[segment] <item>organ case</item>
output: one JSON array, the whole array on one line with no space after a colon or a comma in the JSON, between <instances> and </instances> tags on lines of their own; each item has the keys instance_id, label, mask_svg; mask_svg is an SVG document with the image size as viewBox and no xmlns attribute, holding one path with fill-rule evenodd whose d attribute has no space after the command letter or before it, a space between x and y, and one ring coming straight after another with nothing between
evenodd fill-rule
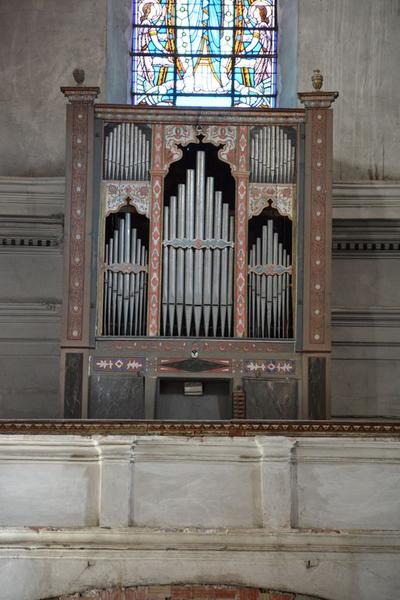
<instances>
[{"instance_id":1,"label":"organ case","mask_svg":"<svg viewBox=\"0 0 400 600\"><path fill-rule=\"evenodd\" d=\"M74 222L71 218L67 239L67 274L63 361L73 354L82 355L83 373L79 399L64 397L65 416L152 418L159 414L172 414L161 406L173 392L174 417L191 414L192 400L184 396L185 381L199 381L204 386L203 403L193 410L194 418L235 418L249 416L308 417L313 410L326 417L327 366L330 349L329 330L330 184L331 104L336 94L319 91L301 95L306 109L278 110L211 110L132 107L94 104L94 88L64 88L72 122L85 112L86 142L84 234L89 254L84 256L79 332L70 326L72 294L71 267ZM72 125L69 131L70 152L68 205L74 205L77 156L81 151ZM248 390L244 411L234 411L235 403L225 400L241 389ZM324 375L317 383L310 380L314 360L323 359ZM139 378L143 385L123 387L122 382ZM62 389L77 388L64 376ZM224 398L223 410L218 412L218 398ZM308 389L319 390L312 398Z\"/></svg>"}]
</instances>

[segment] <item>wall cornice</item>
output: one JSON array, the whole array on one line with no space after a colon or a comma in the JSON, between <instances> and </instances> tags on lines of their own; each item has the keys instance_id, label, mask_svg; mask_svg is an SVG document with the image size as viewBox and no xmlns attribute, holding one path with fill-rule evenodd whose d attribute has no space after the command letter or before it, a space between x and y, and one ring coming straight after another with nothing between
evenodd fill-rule
<instances>
[{"instance_id":1,"label":"wall cornice","mask_svg":"<svg viewBox=\"0 0 400 600\"><path fill-rule=\"evenodd\" d=\"M333 219L400 219L400 181L359 181L357 182L334 182L333 187Z\"/></svg>"},{"instance_id":2,"label":"wall cornice","mask_svg":"<svg viewBox=\"0 0 400 600\"><path fill-rule=\"evenodd\" d=\"M10 216L51 216L63 214L64 210L65 184L65 177L59 177L39 178L31 177L0 177L0 214Z\"/></svg>"},{"instance_id":3,"label":"wall cornice","mask_svg":"<svg viewBox=\"0 0 400 600\"><path fill-rule=\"evenodd\" d=\"M128 553L163 551L189 551L199 553L239 551L244 552L266 552L270 551L307 552L311 547L313 552L375 552L382 553L389 552L400 553L400 532L396 531L375 532L371 531L344 532L306 531L301 530L273 532L257 528L253 529L226 529L202 530L187 528L183 530L164 530L157 528L87 528L71 529L65 528L53 529L39 528L9 528L0 530L0 552L15 549L25 550L28 546L30 555L35 552L42 557L46 552L52 557L60 551L65 556L65 551L75 552L77 548L83 553L97 551L99 555L113 550Z\"/></svg>"}]
</instances>

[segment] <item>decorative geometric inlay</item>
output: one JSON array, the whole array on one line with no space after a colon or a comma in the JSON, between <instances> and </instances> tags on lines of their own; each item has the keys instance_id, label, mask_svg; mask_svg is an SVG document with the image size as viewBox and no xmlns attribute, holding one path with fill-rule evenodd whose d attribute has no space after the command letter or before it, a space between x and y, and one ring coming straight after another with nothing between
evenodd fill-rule
<instances>
[{"instance_id":1,"label":"decorative geometric inlay","mask_svg":"<svg viewBox=\"0 0 400 600\"><path fill-rule=\"evenodd\" d=\"M296 370L296 365L294 360L283 360L269 359L265 360L255 359L243 360L244 372L247 374L253 375L257 374L278 374L283 375L294 374Z\"/></svg>"},{"instance_id":2,"label":"decorative geometric inlay","mask_svg":"<svg viewBox=\"0 0 400 600\"><path fill-rule=\"evenodd\" d=\"M247 294L247 266L248 262L247 251L247 230L248 226L247 211L248 176L244 174L237 176L237 196L236 219L236 234L235 257L236 268L235 287L235 303L236 307L235 316L235 336L240 338L246 335ZM243 151L247 161L248 149L247 138Z\"/></svg>"},{"instance_id":3,"label":"decorative geometric inlay","mask_svg":"<svg viewBox=\"0 0 400 600\"><path fill-rule=\"evenodd\" d=\"M193 359L187 359L175 361L172 361L168 359L161 359L159 363L159 372L169 372L182 371L198 373L199 372L220 372L229 373L230 371L231 364L230 360L215 360Z\"/></svg>"},{"instance_id":4,"label":"decorative geometric inlay","mask_svg":"<svg viewBox=\"0 0 400 600\"><path fill-rule=\"evenodd\" d=\"M150 214L150 208L151 186L150 182L135 181L129 182L111 182L103 183L103 193L105 212L106 216L112 212L116 212L123 206L127 204L135 207L138 213L142 214L149 218Z\"/></svg>"},{"instance_id":5,"label":"decorative geometric inlay","mask_svg":"<svg viewBox=\"0 0 400 600\"><path fill-rule=\"evenodd\" d=\"M103 271L107 270L111 271L115 273L121 273L128 274L132 273L137 274L141 272L147 272L148 270L147 265L140 265L129 263L113 263L109 265L104 263L103 262L102 269Z\"/></svg>"},{"instance_id":6,"label":"decorative geometric inlay","mask_svg":"<svg viewBox=\"0 0 400 600\"><path fill-rule=\"evenodd\" d=\"M367 436L372 438L381 437L385 438L392 437L400 438L400 423L396 421L385 422L363 421L321 421L250 421L241 422L211 421L204 422L198 421L193 422L153 421L107 421L96 423L74 419L61 422L54 421L20 421L0 420L0 433L11 435L80 435L84 436L95 435L175 435L188 436L248 437L262 435L278 435L298 437L303 436L322 437L329 436L354 437Z\"/></svg>"},{"instance_id":7,"label":"decorative geometric inlay","mask_svg":"<svg viewBox=\"0 0 400 600\"><path fill-rule=\"evenodd\" d=\"M236 127L230 126L208 125L200 125L196 126L192 125L165 125L165 138L166 160L165 169L173 162L180 160L182 157L182 150L179 146L184 147L191 143L198 143L201 135L203 143L210 143L216 146L222 146L218 152L218 157L225 162L229 163L234 171L236 167L234 159L234 154L236 139Z\"/></svg>"},{"instance_id":8,"label":"decorative geometric inlay","mask_svg":"<svg viewBox=\"0 0 400 600\"><path fill-rule=\"evenodd\" d=\"M293 208L296 192L296 186L292 184L250 183L249 190L249 196L248 217L249 219L260 214L263 210L269 206L275 208L281 215L293 219Z\"/></svg>"},{"instance_id":9,"label":"decorative geometric inlay","mask_svg":"<svg viewBox=\"0 0 400 600\"><path fill-rule=\"evenodd\" d=\"M199 341L185 340L185 338L168 340L164 339L148 339L134 340L102 341L102 347L114 352L126 352L130 351L151 352L175 352L184 353L195 350L199 352L231 354L238 351L253 354L274 354L294 351L294 342L286 342L247 340L222 341L210 339L210 341Z\"/></svg>"},{"instance_id":10,"label":"decorative geometric inlay","mask_svg":"<svg viewBox=\"0 0 400 600\"><path fill-rule=\"evenodd\" d=\"M137 373L145 368L145 359L136 357L132 358L123 358L106 357L98 358L94 361L94 371L117 372L124 372Z\"/></svg>"},{"instance_id":11,"label":"decorative geometric inlay","mask_svg":"<svg viewBox=\"0 0 400 600\"><path fill-rule=\"evenodd\" d=\"M311 137L311 164L312 164L310 181L311 197L310 246L310 308L309 317L310 327L308 344L325 344L326 314L326 235L327 231L326 214L327 191L326 186L327 173L325 169L314 166L317 162L327 165L327 110L312 110L310 115L312 124Z\"/></svg>"},{"instance_id":12,"label":"decorative geometric inlay","mask_svg":"<svg viewBox=\"0 0 400 600\"><path fill-rule=\"evenodd\" d=\"M221 239L206 239L208 240L196 239L191 240L189 239L175 239L171 240L164 240L163 243L164 246L171 246L175 248L191 248L200 249L204 248L215 249L222 249L228 247L234 247L234 242L230 241L226 241Z\"/></svg>"},{"instance_id":13,"label":"decorative geometric inlay","mask_svg":"<svg viewBox=\"0 0 400 600\"><path fill-rule=\"evenodd\" d=\"M67 320L67 339L77 341L82 340L83 332L83 315L85 268L86 219L87 185L88 151L88 123L89 117L88 112L90 106L88 102L74 102L72 120L72 155L70 212L69 216L70 224L69 251L68 297ZM82 168L77 169L75 165L77 161L82 164ZM73 309L78 306L78 310Z\"/></svg>"},{"instance_id":14,"label":"decorative geometric inlay","mask_svg":"<svg viewBox=\"0 0 400 600\"><path fill-rule=\"evenodd\" d=\"M292 275L292 267L291 265L287 267L279 264L267 264L265 265L261 265L249 266L248 269L249 273L254 273L257 275L275 275L280 276L286 274Z\"/></svg>"}]
</instances>

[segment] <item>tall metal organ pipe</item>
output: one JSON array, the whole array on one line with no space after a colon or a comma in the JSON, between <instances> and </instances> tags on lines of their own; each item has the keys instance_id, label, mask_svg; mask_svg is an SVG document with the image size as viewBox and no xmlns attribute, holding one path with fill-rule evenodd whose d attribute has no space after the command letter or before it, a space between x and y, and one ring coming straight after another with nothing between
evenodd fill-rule
<instances>
[{"instance_id":1,"label":"tall metal organ pipe","mask_svg":"<svg viewBox=\"0 0 400 600\"><path fill-rule=\"evenodd\" d=\"M256 238L249 251L248 300L248 321L249 337L283 339L289 337L292 325L291 304L291 291L292 269L290 256L282 241L279 240L278 232L274 230L274 221L270 218L262 228L261 235Z\"/></svg>"},{"instance_id":2,"label":"tall metal organ pipe","mask_svg":"<svg viewBox=\"0 0 400 600\"><path fill-rule=\"evenodd\" d=\"M177 195L170 196L168 204L164 209L163 271L162 282L162 334L168 336L174 335L215 336L231 336L233 331L233 281L234 221L229 212L229 204L223 202L221 190L215 191L214 177L206 177L205 151L196 151L196 168L187 170L185 183L178 184Z\"/></svg>"},{"instance_id":3,"label":"tall metal organ pipe","mask_svg":"<svg viewBox=\"0 0 400 600\"><path fill-rule=\"evenodd\" d=\"M147 248L138 235L138 231L131 224L131 213L119 213L117 220L117 224L105 245L104 305L103 316L103 335L128 336L146 335L147 291Z\"/></svg>"},{"instance_id":4,"label":"tall metal organ pipe","mask_svg":"<svg viewBox=\"0 0 400 600\"><path fill-rule=\"evenodd\" d=\"M295 135L290 129L275 125L253 129L251 136L250 153L250 181L257 183L293 183L295 176Z\"/></svg>"},{"instance_id":5,"label":"tall metal organ pipe","mask_svg":"<svg viewBox=\"0 0 400 600\"><path fill-rule=\"evenodd\" d=\"M149 128L131 123L119 123L106 133L104 139L103 172L103 178L106 180L149 180L150 160L150 137L151 133Z\"/></svg>"}]
</instances>

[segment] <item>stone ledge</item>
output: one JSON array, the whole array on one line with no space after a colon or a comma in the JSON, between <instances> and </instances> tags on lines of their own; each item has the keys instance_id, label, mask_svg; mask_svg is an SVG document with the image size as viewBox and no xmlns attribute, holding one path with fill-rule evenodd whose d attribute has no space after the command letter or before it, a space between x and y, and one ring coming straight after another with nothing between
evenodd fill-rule
<instances>
[{"instance_id":1,"label":"stone ledge","mask_svg":"<svg viewBox=\"0 0 400 600\"><path fill-rule=\"evenodd\" d=\"M270 551L291 552L307 552L311 550L317 552L400 552L400 531L357 531L307 530L295 529L277 532L271 532L261 529L203 529L187 528L180 530L172 530L134 527L124 528L82 528L76 529L43 527L9 528L2 527L0 531L0 556L15 549L22 549L32 545L29 554L37 552L41 557L46 550L49 554L79 549L82 553L96 549L99 553L113 550L136 554L145 551L168 551L172 552L187 551L199 553L239 551L244 552L266 552Z\"/></svg>"}]
</instances>

